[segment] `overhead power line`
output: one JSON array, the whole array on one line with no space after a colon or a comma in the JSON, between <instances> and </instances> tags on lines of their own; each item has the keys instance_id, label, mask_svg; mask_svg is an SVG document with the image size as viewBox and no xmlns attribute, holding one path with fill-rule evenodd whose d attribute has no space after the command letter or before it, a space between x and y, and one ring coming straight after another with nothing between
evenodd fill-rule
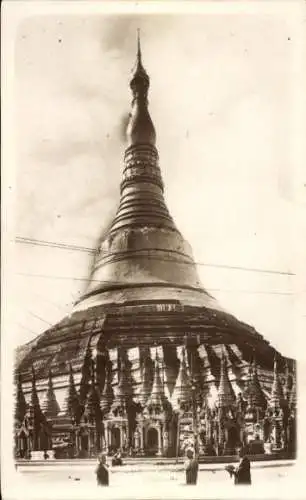
<instances>
[{"instance_id":1,"label":"overhead power line","mask_svg":"<svg viewBox=\"0 0 306 500\"><path fill-rule=\"evenodd\" d=\"M41 295L41 293L37 293L33 290L29 290L31 291L29 293L34 295L44 302L52 305L62 311L66 312L67 308L69 306L67 303L66 308L61 305L57 304L59 303L54 302L48 298Z\"/></svg>"},{"instance_id":2,"label":"overhead power line","mask_svg":"<svg viewBox=\"0 0 306 500\"><path fill-rule=\"evenodd\" d=\"M89 247L80 246L71 244L67 244L58 242L52 242L43 240L39 240L31 238L21 237L16 237L15 240L16 243L33 245L34 246L40 246L45 247L62 249L66 250L83 252L88 253L92 255L106 254L109 253L100 249L99 251ZM255 268L222 264L211 263L197 262L189 262L185 261L183 265L193 265L227 269L251 272L256 272L260 273L281 275L288 276L295 276L295 273L288 271L282 271L276 270ZM153 260L154 258L160 261L169 262L179 262L178 260L170 257L164 258L154 257L150 256L149 258ZM126 253L124 252L116 252L116 255L119 256Z\"/></svg>"},{"instance_id":3,"label":"overhead power line","mask_svg":"<svg viewBox=\"0 0 306 500\"><path fill-rule=\"evenodd\" d=\"M94 249L89 247L80 246L72 244L68 244L57 242L53 242L24 237L16 237L15 240L16 243L28 244L30 245L47 247L63 249L67 250L78 251L93 254L93 255L97 253L98 252Z\"/></svg>"},{"instance_id":4,"label":"overhead power line","mask_svg":"<svg viewBox=\"0 0 306 500\"><path fill-rule=\"evenodd\" d=\"M16 322L15 324L22 328L23 329L33 334L34 335L38 335L38 334L29 328L25 326L20 323Z\"/></svg>"},{"instance_id":5,"label":"overhead power line","mask_svg":"<svg viewBox=\"0 0 306 500\"><path fill-rule=\"evenodd\" d=\"M100 284L118 285L125 286L130 283L126 282L106 280L100 280L83 277L54 276L49 275L45 275L26 273L15 273L20 276L47 279L66 280L88 282L96 282ZM215 288L205 288L206 291L210 292L214 292L237 293L265 294L278 295L294 295L294 292L271 291L241 290L234 290Z\"/></svg>"},{"instance_id":6,"label":"overhead power line","mask_svg":"<svg viewBox=\"0 0 306 500\"><path fill-rule=\"evenodd\" d=\"M35 314L30 311L28 311L29 314L34 317L47 324L50 326L54 326L53 325L39 316Z\"/></svg>"}]
</instances>

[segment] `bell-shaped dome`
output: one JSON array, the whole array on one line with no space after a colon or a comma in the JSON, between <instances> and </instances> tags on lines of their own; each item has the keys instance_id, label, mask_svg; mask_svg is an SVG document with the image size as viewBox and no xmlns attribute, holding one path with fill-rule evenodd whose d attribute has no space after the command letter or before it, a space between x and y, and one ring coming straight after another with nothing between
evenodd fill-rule
<instances>
[{"instance_id":1,"label":"bell-shaped dome","mask_svg":"<svg viewBox=\"0 0 306 500\"><path fill-rule=\"evenodd\" d=\"M221 309L216 300L203 289L197 271L190 246L176 227L167 207L164 197L164 188L155 141L155 130L149 114L147 96L149 85L149 78L142 63L139 39L136 67L130 84L133 94L132 112L128 128L129 146L125 153L120 202L114 219L100 244L86 291L74 309L81 310L111 302L131 301L140 300L144 295L150 300L184 300L184 304L211 308L217 310Z\"/></svg>"}]
</instances>

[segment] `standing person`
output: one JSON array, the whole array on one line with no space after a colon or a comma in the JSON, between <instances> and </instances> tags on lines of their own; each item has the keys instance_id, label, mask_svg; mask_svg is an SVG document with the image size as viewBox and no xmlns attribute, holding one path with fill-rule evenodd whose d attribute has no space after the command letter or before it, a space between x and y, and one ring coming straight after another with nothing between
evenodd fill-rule
<instances>
[{"instance_id":1,"label":"standing person","mask_svg":"<svg viewBox=\"0 0 306 500\"><path fill-rule=\"evenodd\" d=\"M119 450L118 452L116 452L112 460L112 466L121 466L123 462L122 461L121 454Z\"/></svg>"},{"instance_id":2,"label":"standing person","mask_svg":"<svg viewBox=\"0 0 306 500\"><path fill-rule=\"evenodd\" d=\"M230 474L231 478L234 474L234 484L237 485L250 485L251 483L250 461L248 457L246 455L243 448L240 448L239 451L240 462L236 468L232 466L226 467L226 469Z\"/></svg>"},{"instance_id":3,"label":"standing person","mask_svg":"<svg viewBox=\"0 0 306 500\"><path fill-rule=\"evenodd\" d=\"M102 455L99 456L98 461L98 465L95 472L96 472L97 482L98 486L109 486L109 472L107 468L106 460L106 456L102 454Z\"/></svg>"},{"instance_id":4,"label":"standing person","mask_svg":"<svg viewBox=\"0 0 306 500\"><path fill-rule=\"evenodd\" d=\"M197 483L198 469L198 462L196 458L194 458L194 454L193 450L189 449L188 448L186 455L187 455L187 459L185 463L186 479L186 483L187 485L191 484L195 485Z\"/></svg>"}]
</instances>

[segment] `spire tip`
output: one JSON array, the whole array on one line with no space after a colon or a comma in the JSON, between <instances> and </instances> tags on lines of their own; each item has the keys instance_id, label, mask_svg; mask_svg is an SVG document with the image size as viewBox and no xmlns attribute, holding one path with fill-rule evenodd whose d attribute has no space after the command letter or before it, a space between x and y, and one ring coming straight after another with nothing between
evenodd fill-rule
<instances>
[{"instance_id":1,"label":"spire tip","mask_svg":"<svg viewBox=\"0 0 306 500\"><path fill-rule=\"evenodd\" d=\"M140 63L141 60L141 52L140 35L140 28L137 28L137 58Z\"/></svg>"}]
</instances>

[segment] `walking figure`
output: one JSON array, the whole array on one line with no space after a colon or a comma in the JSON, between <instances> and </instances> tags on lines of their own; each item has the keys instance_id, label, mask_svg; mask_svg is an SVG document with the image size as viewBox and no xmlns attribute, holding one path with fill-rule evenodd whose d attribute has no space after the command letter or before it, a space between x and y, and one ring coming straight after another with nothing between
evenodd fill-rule
<instances>
[{"instance_id":1,"label":"walking figure","mask_svg":"<svg viewBox=\"0 0 306 500\"><path fill-rule=\"evenodd\" d=\"M95 472L96 472L97 482L98 486L109 486L109 472L107 468L106 460L106 456L102 454L102 455L99 456L98 461L98 465Z\"/></svg>"},{"instance_id":2,"label":"walking figure","mask_svg":"<svg viewBox=\"0 0 306 500\"><path fill-rule=\"evenodd\" d=\"M237 485L250 485L251 483L250 461L248 457L246 455L243 449L244 448L240 448L239 453L240 461L237 467L231 466L227 466L226 469L229 473L231 477L234 476L234 484Z\"/></svg>"},{"instance_id":3,"label":"walking figure","mask_svg":"<svg viewBox=\"0 0 306 500\"><path fill-rule=\"evenodd\" d=\"M197 483L198 469L198 462L196 458L194 458L194 454L193 450L189 449L188 449L186 454L187 456L187 460L185 463L186 479L186 483L187 485L191 484L195 485Z\"/></svg>"}]
</instances>

